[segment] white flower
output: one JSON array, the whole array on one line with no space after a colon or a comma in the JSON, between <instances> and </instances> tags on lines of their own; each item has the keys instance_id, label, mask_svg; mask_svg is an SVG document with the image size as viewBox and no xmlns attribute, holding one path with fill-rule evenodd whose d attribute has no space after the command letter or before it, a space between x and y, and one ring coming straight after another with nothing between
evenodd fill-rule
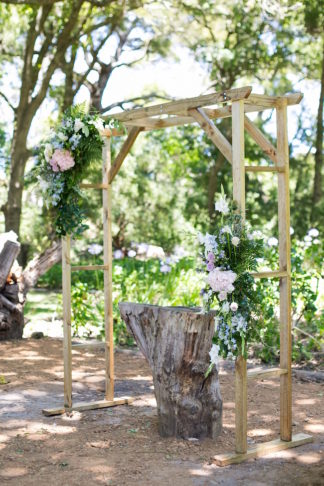
<instances>
[{"instance_id":1,"label":"white flower","mask_svg":"<svg viewBox=\"0 0 324 486\"><path fill-rule=\"evenodd\" d=\"M268 245L271 246L277 246L278 244L278 239L274 237L270 237L268 240Z\"/></svg>"},{"instance_id":2,"label":"white flower","mask_svg":"<svg viewBox=\"0 0 324 486\"><path fill-rule=\"evenodd\" d=\"M48 144L45 145L44 154L45 159L48 163L51 158L54 150L52 145L48 143Z\"/></svg>"},{"instance_id":3,"label":"white flower","mask_svg":"<svg viewBox=\"0 0 324 486\"><path fill-rule=\"evenodd\" d=\"M57 136L60 140L64 142L64 141L68 140L68 138L64 133L60 132L59 133L58 131Z\"/></svg>"},{"instance_id":4,"label":"white flower","mask_svg":"<svg viewBox=\"0 0 324 486\"><path fill-rule=\"evenodd\" d=\"M121 266L117 265L115 266L114 267L114 274L117 275L121 275L123 272L123 268ZM119 251L121 250L116 250Z\"/></svg>"},{"instance_id":5,"label":"white flower","mask_svg":"<svg viewBox=\"0 0 324 486\"><path fill-rule=\"evenodd\" d=\"M221 301L226 300L227 296L227 292L223 291L221 291L218 296L219 300Z\"/></svg>"},{"instance_id":6,"label":"white flower","mask_svg":"<svg viewBox=\"0 0 324 486\"><path fill-rule=\"evenodd\" d=\"M46 192L50 186L50 185L47 181L43 179L39 176L38 179L40 189L42 192Z\"/></svg>"},{"instance_id":7,"label":"white flower","mask_svg":"<svg viewBox=\"0 0 324 486\"><path fill-rule=\"evenodd\" d=\"M215 344L213 344L211 349L209 353L211 363L215 364L217 368L218 362L219 352L220 348L219 345Z\"/></svg>"},{"instance_id":8,"label":"white flower","mask_svg":"<svg viewBox=\"0 0 324 486\"><path fill-rule=\"evenodd\" d=\"M238 332L240 330L246 330L247 323L243 316L240 314L236 314L238 315L233 316L232 321L232 326L237 328Z\"/></svg>"},{"instance_id":9,"label":"white flower","mask_svg":"<svg viewBox=\"0 0 324 486\"><path fill-rule=\"evenodd\" d=\"M215 333L218 329L219 323L220 320L218 316L215 316L214 320L215 324Z\"/></svg>"},{"instance_id":10,"label":"white flower","mask_svg":"<svg viewBox=\"0 0 324 486\"><path fill-rule=\"evenodd\" d=\"M227 233L231 234L231 228L227 225L225 226L221 229L222 234L223 233Z\"/></svg>"},{"instance_id":11,"label":"white flower","mask_svg":"<svg viewBox=\"0 0 324 486\"><path fill-rule=\"evenodd\" d=\"M238 308L238 304L236 302L232 302L230 306L230 309L234 312L236 312Z\"/></svg>"},{"instance_id":12,"label":"white flower","mask_svg":"<svg viewBox=\"0 0 324 486\"><path fill-rule=\"evenodd\" d=\"M171 267L170 266L166 264L162 264L160 268L160 271L163 273L169 273L171 271Z\"/></svg>"},{"instance_id":13,"label":"white flower","mask_svg":"<svg viewBox=\"0 0 324 486\"><path fill-rule=\"evenodd\" d=\"M239 238L235 236L233 237L232 237L231 241L234 246L237 247L240 242L240 238Z\"/></svg>"},{"instance_id":14,"label":"white flower","mask_svg":"<svg viewBox=\"0 0 324 486\"><path fill-rule=\"evenodd\" d=\"M122 251L119 249L117 249L114 253L114 259L122 259L124 255Z\"/></svg>"},{"instance_id":15,"label":"white flower","mask_svg":"<svg viewBox=\"0 0 324 486\"><path fill-rule=\"evenodd\" d=\"M320 242L320 240L316 238L316 239L313 240L313 244L319 244Z\"/></svg>"},{"instance_id":16,"label":"white flower","mask_svg":"<svg viewBox=\"0 0 324 486\"><path fill-rule=\"evenodd\" d=\"M215 204L215 210L220 212L226 215L227 214L229 213L229 208L228 204L226 200L226 197L221 197Z\"/></svg>"},{"instance_id":17,"label":"white flower","mask_svg":"<svg viewBox=\"0 0 324 486\"><path fill-rule=\"evenodd\" d=\"M316 228L312 228L308 231L308 235L312 237L316 237L315 238L319 236L319 232Z\"/></svg>"},{"instance_id":18,"label":"white flower","mask_svg":"<svg viewBox=\"0 0 324 486\"><path fill-rule=\"evenodd\" d=\"M83 122L79 119L75 119L74 126L74 132L76 133L80 130L85 126Z\"/></svg>"},{"instance_id":19,"label":"white flower","mask_svg":"<svg viewBox=\"0 0 324 486\"><path fill-rule=\"evenodd\" d=\"M224 313L228 313L229 311L229 304L228 302L224 302L222 306L222 312Z\"/></svg>"},{"instance_id":20,"label":"white flower","mask_svg":"<svg viewBox=\"0 0 324 486\"><path fill-rule=\"evenodd\" d=\"M257 230L256 230L251 233L253 234L248 235L248 239L262 239L263 237L263 235L261 231Z\"/></svg>"},{"instance_id":21,"label":"white flower","mask_svg":"<svg viewBox=\"0 0 324 486\"><path fill-rule=\"evenodd\" d=\"M132 258L136 256L136 251L132 250L129 250L128 253L128 257Z\"/></svg>"},{"instance_id":22,"label":"white flower","mask_svg":"<svg viewBox=\"0 0 324 486\"><path fill-rule=\"evenodd\" d=\"M294 230L291 226L290 228L290 235L293 235L294 234Z\"/></svg>"},{"instance_id":23,"label":"white flower","mask_svg":"<svg viewBox=\"0 0 324 486\"><path fill-rule=\"evenodd\" d=\"M205 236L200 232L198 232L197 235L197 239L199 244L205 244Z\"/></svg>"},{"instance_id":24,"label":"white flower","mask_svg":"<svg viewBox=\"0 0 324 486\"><path fill-rule=\"evenodd\" d=\"M97 129L99 133L103 132L105 128L103 120L101 118L97 118L99 119L89 121L89 125L90 124L94 125L96 129Z\"/></svg>"},{"instance_id":25,"label":"white flower","mask_svg":"<svg viewBox=\"0 0 324 486\"><path fill-rule=\"evenodd\" d=\"M88 252L93 255L100 255L98 254L102 253L103 249L102 245L100 245L95 243L89 246L91 247L88 248Z\"/></svg>"},{"instance_id":26,"label":"white flower","mask_svg":"<svg viewBox=\"0 0 324 486\"><path fill-rule=\"evenodd\" d=\"M312 242L312 237L309 235L307 235L304 237L304 241L308 242Z\"/></svg>"}]
</instances>

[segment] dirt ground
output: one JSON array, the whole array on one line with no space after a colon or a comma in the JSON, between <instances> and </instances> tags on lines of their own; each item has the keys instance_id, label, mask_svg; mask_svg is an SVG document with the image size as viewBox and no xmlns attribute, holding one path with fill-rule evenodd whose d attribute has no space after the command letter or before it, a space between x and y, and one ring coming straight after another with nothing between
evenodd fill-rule
<instances>
[{"instance_id":1,"label":"dirt ground","mask_svg":"<svg viewBox=\"0 0 324 486\"><path fill-rule=\"evenodd\" d=\"M133 352L116 352L116 396L130 395L137 398L132 405L47 418L42 415L41 409L63 405L62 341L56 339L46 338L38 341L30 339L18 342L0 343L0 375L4 375L8 383L0 385L0 485L81 486L95 485L128 486L174 485L179 486L240 485L324 485L323 453L324 449L323 400L324 386L293 380L293 433L302 432L313 434L314 443L267 456L238 465L221 468L214 465L212 459L215 454L234 450L234 386L233 373L223 368L220 375L222 396L224 401L223 432L219 439L199 441L164 439L158 436L156 407L150 371L141 355ZM249 444L263 442L278 437L279 399L279 379L275 378L255 382L249 386ZM104 355L102 351L74 350L73 355L74 401L87 401L103 398L104 380Z\"/></svg>"}]
</instances>

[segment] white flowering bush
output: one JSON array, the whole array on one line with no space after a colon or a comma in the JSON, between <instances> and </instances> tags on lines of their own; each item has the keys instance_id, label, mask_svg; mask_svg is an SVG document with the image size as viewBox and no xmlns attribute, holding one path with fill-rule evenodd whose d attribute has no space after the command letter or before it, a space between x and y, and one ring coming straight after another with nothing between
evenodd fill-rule
<instances>
[{"instance_id":1,"label":"white flowering bush","mask_svg":"<svg viewBox=\"0 0 324 486\"><path fill-rule=\"evenodd\" d=\"M211 370L213 365L217 365L218 357L233 358L241 355L247 357L247 344L259 334L260 323L258 310L260 303L260 297L256 289L251 272L257 270L257 259L263 255L263 238L261 233L257 231L252 232L237 210L228 200L222 190L214 207L218 216L214 234L204 234L198 233L198 240L200 247L200 254L202 261L202 271L206 272L206 284L202 292L204 310L207 312L212 308L216 310L214 343L210 352L211 362L209 370Z\"/></svg>"},{"instance_id":2,"label":"white flowering bush","mask_svg":"<svg viewBox=\"0 0 324 486\"><path fill-rule=\"evenodd\" d=\"M82 198L84 197L78 186L84 177L86 170L92 162L101 158L103 142L102 135L106 127L99 115L86 114L82 106L76 106L69 109L64 115L58 128L53 132L48 140L42 144L38 153L38 161L32 175L37 175L39 189L42 191L46 205L53 215L53 220L56 231L59 236L70 234L74 236L80 235L87 227L83 222Z\"/></svg>"}]
</instances>

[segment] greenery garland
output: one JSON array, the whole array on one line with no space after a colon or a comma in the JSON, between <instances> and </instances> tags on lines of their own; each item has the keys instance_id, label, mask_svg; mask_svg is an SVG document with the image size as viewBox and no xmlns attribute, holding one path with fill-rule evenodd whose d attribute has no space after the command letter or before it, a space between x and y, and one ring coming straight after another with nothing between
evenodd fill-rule
<instances>
[{"instance_id":1,"label":"greenery garland","mask_svg":"<svg viewBox=\"0 0 324 486\"><path fill-rule=\"evenodd\" d=\"M67 110L64 114L60 124L56 130L51 133L50 138L42 144L38 154L38 162L35 170L39 183L39 187L43 193L46 206L53 212L55 230L58 236L69 234L76 238L88 227L83 223L84 215L82 204L83 194L79 187L87 169L92 162L100 160L102 156L103 138L103 131L115 124L111 121L107 127L98 114L91 115L87 113L82 105L77 105Z\"/></svg>"},{"instance_id":2,"label":"greenery garland","mask_svg":"<svg viewBox=\"0 0 324 486\"><path fill-rule=\"evenodd\" d=\"M207 375L218 360L218 355L227 358L233 358L241 355L247 358L247 344L259 334L261 324L259 307L261 303L259 295L255 287L254 279L250 272L257 270L257 259L263 255L263 235L257 231L251 232L234 205L229 203L222 189L215 206L216 211L221 214L214 235L198 233L198 239L201 249L200 255L203 263L202 271L207 272L206 285L202 292L205 312L209 311L215 301L218 305L216 310L214 343L210 352L211 362Z\"/></svg>"}]
</instances>

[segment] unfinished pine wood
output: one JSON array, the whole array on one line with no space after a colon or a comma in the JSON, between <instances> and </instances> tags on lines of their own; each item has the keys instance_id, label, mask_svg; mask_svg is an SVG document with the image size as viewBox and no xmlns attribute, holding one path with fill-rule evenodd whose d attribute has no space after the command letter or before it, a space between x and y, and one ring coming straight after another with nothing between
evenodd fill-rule
<instances>
[{"instance_id":1,"label":"unfinished pine wood","mask_svg":"<svg viewBox=\"0 0 324 486\"><path fill-rule=\"evenodd\" d=\"M71 239L69 235L67 235L62 238L62 274L63 320L63 329L64 333L63 342L64 372L64 407L68 409L72 408L72 364L71 341L71 275L70 252Z\"/></svg>"},{"instance_id":2,"label":"unfinished pine wood","mask_svg":"<svg viewBox=\"0 0 324 486\"><path fill-rule=\"evenodd\" d=\"M85 342L83 343L75 343L71 345L72 349L80 349L97 348L104 348L110 343L100 342Z\"/></svg>"},{"instance_id":3,"label":"unfinished pine wood","mask_svg":"<svg viewBox=\"0 0 324 486\"><path fill-rule=\"evenodd\" d=\"M255 379L261 379L266 378L279 376L287 373L287 370L280 368L270 368L272 369L262 370L248 370L247 372L247 376L248 380Z\"/></svg>"},{"instance_id":4,"label":"unfinished pine wood","mask_svg":"<svg viewBox=\"0 0 324 486\"><path fill-rule=\"evenodd\" d=\"M112 285L112 195L112 188L110 182L108 185L111 167L111 139L106 137L103 149L103 163L102 172L103 184L108 184L107 189L103 189L103 239L104 245L103 257L106 268L104 271L104 306L105 328L105 369L106 393L105 391L106 400L113 400L114 396L114 367L113 314ZM133 144L140 130L136 128L133 133Z\"/></svg>"},{"instance_id":5,"label":"unfinished pine wood","mask_svg":"<svg viewBox=\"0 0 324 486\"><path fill-rule=\"evenodd\" d=\"M299 93L294 93L288 94L281 96L271 96L256 94L252 94L244 101L248 104L260 105L265 106L269 108L276 108L281 101L286 102L287 105L294 105L299 104L303 97L303 93L297 92Z\"/></svg>"},{"instance_id":6,"label":"unfinished pine wood","mask_svg":"<svg viewBox=\"0 0 324 486\"><path fill-rule=\"evenodd\" d=\"M192 98L188 98L183 100L179 100L151 106L143 108L140 108L110 115L109 117L125 122L143 118L144 119L151 116L167 114L174 114L176 115L188 109L213 105L213 104L239 100L246 98L250 95L252 89L251 85L246 87L236 88L217 92Z\"/></svg>"},{"instance_id":7,"label":"unfinished pine wood","mask_svg":"<svg viewBox=\"0 0 324 486\"><path fill-rule=\"evenodd\" d=\"M71 266L71 271L81 271L86 270L84 271L95 270L108 270L108 266L106 265L75 265Z\"/></svg>"},{"instance_id":8,"label":"unfinished pine wood","mask_svg":"<svg viewBox=\"0 0 324 486\"><path fill-rule=\"evenodd\" d=\"M259 128L255 126L253 122L246 116L244 118L244 123L245 129L253 139L260 147L269 158L277 165L277 156L275 147L272 144L260 130Z\"/></svg>"},{"instance_id":9,"label":"unfinished pine wood","mask_svg":"<svg viewBox=\"0 0 324 486\"><path fill-rule=\"evenodd\" d=\"M244 101L240 100L232 103L232 163L233 185L233 199L237 204L243 218L245 218L245 191L244 134ZM247 376L246 361L243 356L236 357L235 370L235 449L237 453L245 453L247 450Z\"/></svg>"},{"instance_id":10,"label":"unfinished pine wood","mask_svg":"<svg viewBox=\"0 0 324 486\"><path fill-rule=\"evenodd\" d=\"M112 165L110 164L109 173L107 179L102 183L104 184L109 183L110 185L117 174L123 162L128 154L141 130L141 127L133 127L130 131L127 138L122 147L119 153L115 159Z\"/></svg>"},{"instance_id":11,"label":"unfinished pine wood","mask_svg":"<svg viewBox=\"0 0 324 486\"><path fill-rule=\"evenodd\" d=\"M136 399L131 397L123 397L119 398L116 398L112 400L102 400L90 402L79 402L74 404L70 411L84 411L96 409L108 408L116 406L125 404L126 405L130 404ZM58 408L44 409L43 408L42 413L46 416L51 416L60 415L64 414L67 410L61 407L56 407Z\"/></svg>"},{"instance_id":12,"label":"unfinished pine wood","mask_svg":"<svg viewBox=\"0 0 324 486\"><path fill-rule=\"evenodd\" d=\"M80 186L80 188L91 189L105 189L109 186L107 184L97 183L81 183Z\"/></svg>"},{"instance_id":13,"label":"unfinished pine wood","mask_svg":"<svg viewBox=\"0 0 324 486\"><path fill-rule=\"evenodd\" d=\"M313 438L308 435L303 433L299 433L292 436L291 441L283 441L279 439L276 439L265 443L259 444L247 450L245 454L230 453L217 455L213 458L215 464L222 467L227 465L240 463L246 460L254 458L259 457L275 452L307 444L313 442Z\"/></svg>"},{"instance_id":14,"label":"unfinished pine wood","mask_svg":"<svg viewBox=\"0 0 324 486\"><path fill-rule=\"evenodd\" d=\"M271 167L263 166L245 166L245 172L283 172L286 170L282 167L277 167L279 166L274 167L270 166Z\"/></svg>"},{"instance_id":15,"label":"unfinished pine wood","mask_svg":"<svg viewBox=\"0 0 324 486\"><path fill-rule=\"evenodd\" d=\"M206 133L210 139L224 156L232 165L232 149L231 145L226 138L215 125L208 117L202 108L197 108L188 111L191 116L198 122L201 127Z\"/></svg>"},{"instance_id":16,"label":"unfinished pine wood","mask_svg":"<svg viewBox=\"0 0 324 486\"><path fill-rule=\"evenodd\" d=\"M251 275L255 278L280 278L288 276L286 271L267 271L265 272L252 272Z\"/></svg>"},{"instance_id":17,"label":"unfinished pine wood","mask_svg":"<svg viewBox=\"0 0 324 486\"><path fill-rule=\"evenodd\" d=\"M277 143L278 165L286 168L285 173L278 173L278 199L279 267L280 271L286 272L286 277L280 280L280 367L287 370L287 374L281 376L280 381L280 435L282 440L290 441L292 432L292 389L291 366L291 276L290 237L290 208L289 185L289 157L287 123L287 100L281 100L276 110L277 122Z\"/></svg>"}]
</instances>

